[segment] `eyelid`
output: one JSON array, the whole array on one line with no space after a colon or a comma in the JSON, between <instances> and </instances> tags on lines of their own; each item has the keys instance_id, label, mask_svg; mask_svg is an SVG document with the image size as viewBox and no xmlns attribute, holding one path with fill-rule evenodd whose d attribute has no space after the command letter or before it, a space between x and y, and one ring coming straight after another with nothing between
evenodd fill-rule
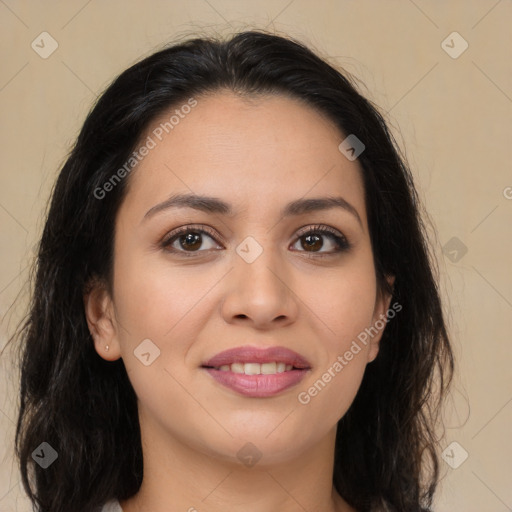
<instances>
[{"instance_id":1,"label":"eyelid","mask_svg":"<svg viewBox=\"0 0 512 512\"><path fill-rule=\"evenodd\" d=\"M319 233L323 236L329 235L333 238L335 243L339 248L333 252L307 251L297 251L307 255L310 257L318 257L339 255L341 253L347 251L352 248L352 244L342 232L330 226L318 224L316 225L308 225L298 229L293 245L303 236L313 233Z\"/></svg>"},{"instance_id":2,"label":"eyelid","mask_svg":"<svg viewBox=\"0 0 512 512\"><path fill-rule=\"evenodd\" d=\"M312 232L330 233L340 238L346 239L345 235L340 231L327 225L319 224L314 225L307 225L302 227L298 229L297 233L297 237L299 237Z\"/></svg>"},{"instance_id":3,"label":"eyelid","mask_svg":"<svg viewBox=\"0 0 512 512\"><path fill-rule=\"evenodd\" d=\"M161 244L167 244L174 238L180 235L190 232L206 233L208 235L218 243L221 242L224 244L226 243L221 235L209 226L202 224L187 224L174 229L166 234L163 238Z\"/></svg>"}]
</instances>

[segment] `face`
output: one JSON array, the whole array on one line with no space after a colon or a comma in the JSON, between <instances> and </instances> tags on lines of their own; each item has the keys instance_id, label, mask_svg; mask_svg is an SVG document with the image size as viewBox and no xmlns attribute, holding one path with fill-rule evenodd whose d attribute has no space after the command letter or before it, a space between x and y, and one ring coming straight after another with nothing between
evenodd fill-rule
<instances>
[{"instance_id":1,"label":"face","mask_svg":"<svg viewBox=\"0 0 512 512\"><path fill-rule=\"evenodd\" d=\"M378 294L360 164L347 159L337 148L345 137L329 120L299 101L282 96L267 96L245 100L225 91L196 98L197 104L167 133L159 128L176 109L155 120L145 135L156 143L129 177L128 193L117 214L114 250L113 296L99 289L86 298L86 312L99 356L112 360L122 358L138 398L141 427L148 437L236 462L239 449L250 441L263 455L261 462L270 464L292 458L332 438L337 422L352 404L367 364L376 357L389 298ZM378 322L379 334L368 335L368 330Z\"/></svg>"}]
</instances>

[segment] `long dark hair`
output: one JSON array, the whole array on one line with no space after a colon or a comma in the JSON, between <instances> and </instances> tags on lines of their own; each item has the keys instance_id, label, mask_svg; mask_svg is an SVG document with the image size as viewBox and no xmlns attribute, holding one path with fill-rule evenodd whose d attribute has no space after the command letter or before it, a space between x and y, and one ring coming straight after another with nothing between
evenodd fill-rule
<instances>
[{"instance_id":1,"label":"long dark hair","mask_svg":"<svg viewBox=\"0 0 512 512\"><path fill-rule=\"evenodd\" d=\"M122 360L106 362L96 354L85 318L83 296L94 278L112 285L114 220L130 181L129 176L117 182L103 199L97 192L130 157L151 121L171 107L199 95L224 89L248 96L255 94L281 94L302 100L334 121L344 135L355 134L367 147L359 157L363 172L368 219L379 290L387 290L403 308L385 329L378 358L368 366L355 401L338 424L333 484L343 498L361 512L379 510L412 512L429 509L439 476L435 426L441 402L453 373L453 359L437 286L437 267L431 253L421 208L409 169L377 108L357 92L354 80L298 42L258 30L239 33L228 40L213 38L191 38L156 52L123 72L103 93L87 117L72 150L62 168L53 191L33 273L33 291L29 312L13 338L19 339L21 374L20 406L16 434L16 450L26 493L41 512L90 512L111 498L126 499L137 493L142 481L143 464L136 398ZM31 454L44 441L58 452L58 462L43 470ZM393 290L387 285L386 275L396 275Z\"/></svg>"}]
</instances>

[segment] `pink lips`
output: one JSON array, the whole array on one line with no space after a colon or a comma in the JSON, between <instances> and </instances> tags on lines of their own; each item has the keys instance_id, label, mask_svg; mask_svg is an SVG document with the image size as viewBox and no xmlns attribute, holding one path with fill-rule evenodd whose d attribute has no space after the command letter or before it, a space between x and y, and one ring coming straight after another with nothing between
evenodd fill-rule
<instances>
[{"instance_id":1,"label":"pink lips","mask_svg":"<svg viewBox=\"0 0 512 512\"><path fill-rule=\"evenodd\" d=\"M217 382L244 396L261 398L273 396L299 383L311 368L309 362L299 354L283 347L274 347L263 349L247 346L223 351L201 365ZM269 375L250 375L219 370L220 366L236 363L270 363L278 362L294 366L291 370Z\"/></svg>"},{"instance_id":2,"label":"pink lips","mask_svg":"<svg viewBox=\"0 0 512 512\"><path fill-rule=\"evenodd\" d=\"M275 361L282 362L289 364L301 369L310 368L309 362L297 353L284 347L272 347L264 349L248 346L245 346L223 351L204 363L203 366L212 367L219 367L223 365L229 365L233 363L266 363Z\"/></svg>"}]
</instances>

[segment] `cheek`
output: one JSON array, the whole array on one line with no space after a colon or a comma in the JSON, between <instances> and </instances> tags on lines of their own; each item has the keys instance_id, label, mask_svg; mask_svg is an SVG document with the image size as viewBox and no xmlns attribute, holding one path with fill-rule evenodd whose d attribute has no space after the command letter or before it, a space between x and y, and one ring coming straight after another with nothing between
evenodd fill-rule
<instances>
[{"instance_id":1,"label":"cheek","mask_svg":"<svg viewBox=\"0 0 512 512\"><path fill-rule=\"evenodd\" d=\"M148 263L148 259L132 257L120 257L116 263L116 277L115 302L120 321L127 324L126 328L130 334L129 338L153 337L164 342L170 337L174 337L174 331L185 328L185 324L192 328L196 323L183 321L195 310L194 306L199 303L205 294L205 290L209 289L215 282L215 276L202 273L192 268L179 268L174 267L162 257L155 258L156 262Z\"/></svg>"},{"instance_id":2,"label":"cheek","mask_svg":"<svg viewBox=\"0 0 512 512\"><path fill-rule=\"evenodd\" d=\"M190 397L179 384L187 381L187 369L184 364L191 343L197 336L202 324L196 316L205 314L201 301L205 288L191 281L186 273L170 269L169 266L141 264L135 259L120 258L117 262L115 299L121 355L132 385L139 400L139 406L151 411L151 415L156 417L168 411L168 407L172 405L173 410L183 410L191 405ZM163 408L162 403L168 404Z\"/></svg>"},{"instance_id":3,"label":"cheek","mask_svg":"<svg viewBox=\"0 0 512 512\"><path fill-rule=\"evenodd\" d=\"M324 343L331 356L344 353L350 346L352 341L371 324L376 301L376 278L371 255L363 254L356 259L351 259L347 265L342 265L330 274L320 278L312 278L305 281L299 293L301 297L307 298L306 302L310 309L315 315L324 338Z\"/></svg>"},{"instance_id":4,"label":"cheek","mask_svg":"<svg viewBox=\"0 0 512 512\"><path fill-rule=\"evenodd\" d=\"M158 263L150 265L141 258L120 256L116 262L115 291L116 318L118 323L118 334L122 358L135 390L140 399L152 401L155 390L165 382L164 388L173 389L175 383L169 373L182 382L183 363L190 346L190 341L195 338L202 322L191 321L201 310L201 301L205 288L191 282L187 273L171 269L168 265Z\"/></svg>"},{"instance_id":5,"label":"cheek","mask_svg":"<svg viewBox=\"0 0 512 512\"><path fill-rule=\"evenodd\" d=\"M308 293L308 305L316 314L319 332L323 333L318 341L322 346L319 363L310 377L297 393L297 399L301 407L305 407L309 418L317 418L320 414L327 424L334 424L345 414L355 397L361 383L368 360L368 355L370 348L369 338L365 335L365 329L371 326L376 296L376 283L372 257L362 257L357 262L338 269L334 275L324 281L314 294Z\"/></svg>"},{"instance_id":6,"label":"cheek","mask_svg":"<svg viewBox=\"0 0 512 512\"><path fill-rule=\"evenodd\" d=\"M313 426L317 428L321 425L327 427L335 425L345 414L351 405L357 393L364 374L365 365L362 358L358 361L359 353L352 361L344 365L335 359L325 368L319 371L315 378L310 380L307 387L301 388L297 394L298 407L302 410L302 417Z\"/></svg>"}]
</instances>

